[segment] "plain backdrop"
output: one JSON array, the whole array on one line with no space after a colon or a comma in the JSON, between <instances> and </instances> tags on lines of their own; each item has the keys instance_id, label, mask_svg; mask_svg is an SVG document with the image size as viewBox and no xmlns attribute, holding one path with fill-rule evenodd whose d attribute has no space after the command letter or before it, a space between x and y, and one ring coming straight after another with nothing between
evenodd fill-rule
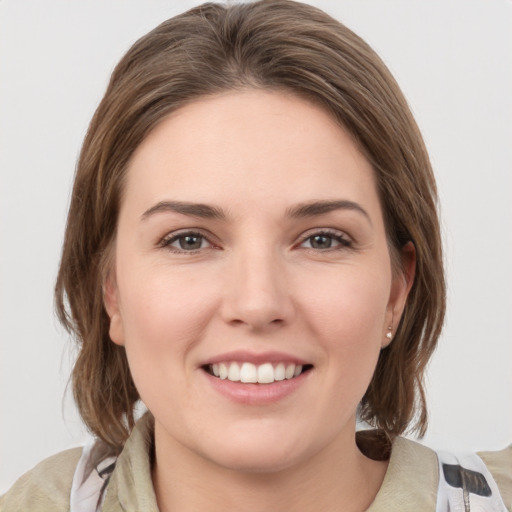
<instances>
[{"instance_id":1,"label":"plain backdrop","mask_svg":"<svg viewBox=\"0 0 512 512\"><path fill-rule=\"evenodd\" d=\"M412 107L429 148L440 190L449 292L449 303L446 327L429 370L427 384L431 423L424 442L436 448L459 450L498 449L512 441L512 17L511 0L330 0L311 1L351 27L374 47L394 73ZM86 128L116 62L136 39L167 18L197 4L189 1L133 0L70 2L66 0L0 0L0 494L21 474L47 455L83 443L86 437L71 400L65 390L74 353L72 344L54 319L52 297L75 163Z\"/></svg>"}]
</instances>

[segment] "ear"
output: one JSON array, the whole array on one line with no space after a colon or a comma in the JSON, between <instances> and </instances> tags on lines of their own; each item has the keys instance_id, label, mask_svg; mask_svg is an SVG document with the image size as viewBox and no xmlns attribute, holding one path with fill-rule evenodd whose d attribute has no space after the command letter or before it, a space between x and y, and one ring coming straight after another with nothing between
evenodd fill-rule
<instances>
[{"instance_id":1,"label":"ear","mask_svg":"<svg viewBox=\"0 0 512 512\"><path fill-rule=\"evenodd\" d=\"M103 286L103 296L104 306L110 319L109 335L113 342L119 345L124 345L124 332L119 301L117 282L114 269L110 269L108 273Z\"/></svg>"},{"instance_id":2,"label":"ear","mask_svg":"<svg viewBox=\"0 0 512 512\"><path fill-rule=\"evenodd\" d=\"M413 242L408 242L402 248L399 253L400 261L400 266L399 270L393 272L392 282L389 301L386 313L386 321L382 338L382 348L386 347L392 340L395 332L399 323L410 291L414 281L416 265L416 251Z\"/></svg>"}]
</instances>

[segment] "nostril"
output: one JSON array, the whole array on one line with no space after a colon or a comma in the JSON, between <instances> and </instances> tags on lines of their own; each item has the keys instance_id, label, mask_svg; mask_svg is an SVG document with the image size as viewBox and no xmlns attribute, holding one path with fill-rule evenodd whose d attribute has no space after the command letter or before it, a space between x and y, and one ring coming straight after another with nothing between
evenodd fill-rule
<instances>
[{"instance_id":1,"label":"nostril","mask_svg":"<svg viewBox=\"0 0 512 512\"><path fill-rule=\"evenodd\" d=\"M254 315L247 315L242 318L233 318L229 320L229 324L233 326L241 326L245 325L250 330L256 332L265 331L270 327L275 328L284 325L285 319L277 318L269 320L263 317Z\"/></svg>"}]
</instances>

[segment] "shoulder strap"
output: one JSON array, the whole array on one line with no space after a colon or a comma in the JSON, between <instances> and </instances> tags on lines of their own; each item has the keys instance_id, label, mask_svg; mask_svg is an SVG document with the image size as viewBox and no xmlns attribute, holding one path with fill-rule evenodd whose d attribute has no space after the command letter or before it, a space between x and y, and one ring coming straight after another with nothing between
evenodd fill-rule
<instances>
[{"instance_id":1,"label":"shoulder strap","mask_svg":"<svg viewBox=\"0 0 512 512\"><path fill-rule=\"evenodd\" d=\"M480 457L475 454L455 454L444 452L437 452L439 467L439 482L436 512L507 512L496 483L490 472Z\"/></svg>"},{"instance_id":2,"label":"shoulder strap","mask_svg":"<svg viewBox=\"0 0 512 512\"><path fill-rule=\"evenodd\" d=\"M70 512L100 512L103 502L105 496L105 492L111 475L115 467L116 457L107 454L107 450L101 442L94 440L85 446L76 468L72 483L70 499Z\"/></svg>"}]
</instances>

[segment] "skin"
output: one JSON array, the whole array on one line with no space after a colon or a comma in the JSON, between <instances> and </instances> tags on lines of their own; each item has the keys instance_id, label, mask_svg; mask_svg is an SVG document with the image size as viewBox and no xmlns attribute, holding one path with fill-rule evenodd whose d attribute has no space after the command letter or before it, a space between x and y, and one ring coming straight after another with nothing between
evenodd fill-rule
<instances>
[{"instance_id":1,"label":"skin","mask_svg":"<svg viewBox=\"0 0 512 512\"><path fill-rule=\"evenodd\" d=\"M155 417L156 462L152 474L160 510L337 510L342 502L345 510L364 510L372 502L383 480L387 463L371 461L356 448L354 433L357 406L371 379L380 350L387 342L388 326L398 324L414 273L414 251L408 246L401 252L405 272L393 273L382 214L372 169L349 135L322 109L289 93L248 90L204 98L187 105L165 119L138 148L130 162L115 242L115 262L105 284L105 302L111 321L110 335L114 343L125 346L132 374L143 401ZM280 351L306 361L313 366L294 391L274 403L251 405L234 401L216 391L202 365L213 357L234 350L255 353ZM165 200L206 204L222 210L226 218L204 218L160 206ZM293 218L288 211L306 203L341 200L358 206ZM183 249L184 238L175 238L191 231L200 233L197 250Z\"/></svg>"}]
</instances>

